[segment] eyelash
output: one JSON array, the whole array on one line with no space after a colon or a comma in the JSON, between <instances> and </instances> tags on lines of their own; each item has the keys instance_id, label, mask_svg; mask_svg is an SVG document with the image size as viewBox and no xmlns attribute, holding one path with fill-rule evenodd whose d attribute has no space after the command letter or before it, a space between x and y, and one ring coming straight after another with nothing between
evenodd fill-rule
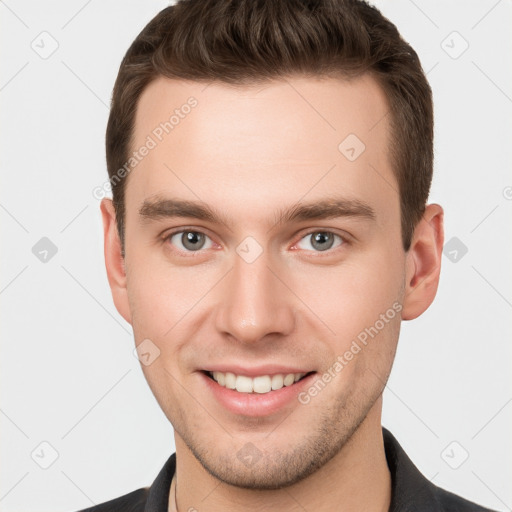
<instances>
[{"instance_id":1,"label":"eyelash","mask_svg":"<svg viewBox=\"0 0 512 512\"><path fill-rule=\"evenodd\" d=\"M319 229L314 229L303 234L293 246L294 247L300 243L304 239L316 233L331 234L341 240L341 243L333 248L328 249L324 251L304 250L316 255L313 257L321 257L324 255L331 255L337 252L341 249L350 244L348 236L343 236L332 231ZM181 228L179 229L167 234L164 237L164 242L170 242L173 236L189 232L202 234L203 235L211 240L211 238L205 233L197 229L187 228ZM184 251L178 248L178 252L187 254L187 257L193 257L202 253L205 249L200 249L196 251Z\"/></svg>"}]
</instances>

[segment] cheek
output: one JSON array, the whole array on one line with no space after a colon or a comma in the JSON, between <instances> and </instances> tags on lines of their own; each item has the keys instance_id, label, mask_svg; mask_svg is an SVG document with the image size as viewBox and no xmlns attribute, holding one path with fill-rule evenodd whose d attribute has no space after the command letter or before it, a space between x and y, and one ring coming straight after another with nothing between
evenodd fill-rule
<instances>
[{"instance_id":1,"label":"cheek","mask_svg":"<svg viewBox=\"0 0 512 512\"><path fill-rule=\"evenodd\" d=\"M403 272L399 256L394 258L389 255L382 255L369 253L353 258L337 266L327 267L316 267L312 265L299 271L295 269L293 273L292 287L311 311L319 317L336 336L345 340L356 336L361 330L372 325L390 308L401 299Z\"/></svg>"},{"instance_id":2,"label":"cheek","mask_svg":"<svg viewBox=\"0 0 512 512\"><path fill-rule=\"evenodd\" d=\"M141 332L146 336L162 337L174 326L183 319L208 292L215 282L211 272L203 270L198 267L177 267L159 258L152 257L150 253L138 256L133 254L127 270L127 287L133 321L134 330Z\"/></svg>"}]
</instances>

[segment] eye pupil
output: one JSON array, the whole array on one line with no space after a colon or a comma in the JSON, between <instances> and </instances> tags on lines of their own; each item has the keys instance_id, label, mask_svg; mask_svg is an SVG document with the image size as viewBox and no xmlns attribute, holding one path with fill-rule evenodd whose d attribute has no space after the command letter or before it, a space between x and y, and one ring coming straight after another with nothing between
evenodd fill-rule
<instances>
[{"instance_id":1,"label":"eye pupil","mask_svg":"<svg viewBox=\"0 0 512 512\"><path fill-rule=\"evenodd\" d=\"M316 249L322 251L331 248L334 242L334 238L332 233L321 232L312 233L312 246Z\"/></svg>"},{"instance_id":2,"label":"eye pupil","mask_svg":"<svg viewBox=\"0 0 512 512\"><path fill-rule=\"evenodd\" d=\"M184 247L190 250L196 250L201 248L204 244L204 235L200 233L191 231L187 231L182 234L181 241Z\"/></svg>"}]
</instances>

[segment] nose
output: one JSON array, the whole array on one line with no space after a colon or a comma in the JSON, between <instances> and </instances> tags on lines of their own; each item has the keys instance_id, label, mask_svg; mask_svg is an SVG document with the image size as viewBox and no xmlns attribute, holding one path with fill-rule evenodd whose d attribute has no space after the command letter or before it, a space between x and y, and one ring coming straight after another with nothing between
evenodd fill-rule
<instances>
[{"instance_id":1,"label":"nose","mask_svg":"<svg viewBox=\"0 0 512 512\"><path fill-rule=\"evenodd\" d=\"M253 344L271 335L289 335L295 327L295 317L293 299L293 295L282 281L286 282L276 269L270 267L270 260L264 251L257 260L249 263L235 253L233 268L227 275L220 290L221 294L216 317L216 328L224 335L229 335L240 343Z\"/></svg>"}]
</instances>

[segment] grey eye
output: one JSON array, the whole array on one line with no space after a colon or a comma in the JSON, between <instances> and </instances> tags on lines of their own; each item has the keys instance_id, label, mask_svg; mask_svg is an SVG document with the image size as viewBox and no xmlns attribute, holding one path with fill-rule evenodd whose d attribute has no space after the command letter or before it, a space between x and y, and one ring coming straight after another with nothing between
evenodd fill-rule
<instances>
[{"instance_id":1,"label":"grey eye","mask_svg":"<svg viewBox=\"0 0 512 512\"><path fill-rule=\"evenodd\" d=\"M170 238L171 243L175 245L180 249L186 252L192 252L211 247L211 242L209 238L204 234L196 231L181 231L173 234ZM205 247L209 241L210 242L209 246Z\"/></svg>"},{"instance_id":2,"label":"grey eye","mask_svg":"<svg viewBox=\"0 0 512 512\"><path fill-rule=\"evenodd\" d=\"M343 241L340 236L330 232L324 231L316 231L309 234L302 238L298 246L304 241L310 240L309 244L313 249L313 250L322 252L331 249L335 243L336 239L339 239L338 247ZM301 249L312 250L308 247L300 246Z\"/></svg>"}]
</instances>

